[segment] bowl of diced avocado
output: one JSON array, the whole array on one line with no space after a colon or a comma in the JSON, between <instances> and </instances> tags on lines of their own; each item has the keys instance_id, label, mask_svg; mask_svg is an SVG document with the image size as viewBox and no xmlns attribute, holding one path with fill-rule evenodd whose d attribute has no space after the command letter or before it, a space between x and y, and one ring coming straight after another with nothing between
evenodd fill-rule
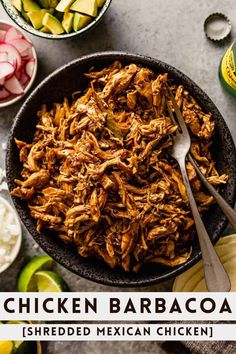
<instances>
[{"instance_id":1,"label":"bowl of diced avocado","mask_svg":"<svg viewBox=\"0 0 236 354\"><path fill-rule=\"evenodd\" d=\"M7 13L18 26L34 35L50 39L64 39L80 35L84 33L98 24L106 12L112 0L2 0L2 4Z\"/></svg>"}]
</instances>

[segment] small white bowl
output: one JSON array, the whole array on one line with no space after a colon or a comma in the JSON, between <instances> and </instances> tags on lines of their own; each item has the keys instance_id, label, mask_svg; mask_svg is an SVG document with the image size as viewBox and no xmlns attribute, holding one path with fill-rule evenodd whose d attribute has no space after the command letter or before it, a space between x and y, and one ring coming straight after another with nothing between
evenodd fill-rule
<instances>
[{"instance_id":1,"label":"small white bowl","mask_svg":"<svg viewBox=\"0 0 236 354\"><path fill-rule=\"evenodd\" d=\"M24 90L24 94L20 95L13 95L9 96L6 100L0 101L0 108L6 107L11 105L15 103L24 97L26 93L30 90L36 77L38 65L38 63L36 51L33 45L32 43L32 57L36 60L35 61L34 70L31 78ZM10 27L14 27L27 41L32 42L26 34L21 30L13 24L9 22L1 20L0 23L0 30L8 30Z\"/></svg>"},{"instance_id":2,"label":"small white bowl","mask_svg":"<svg viewBox=\"0 0 236 354\"><path fill-rule=\"evenodd\" d=\"M0 208L2 204L3 205L14 215L14 217L18 230L18 236L16 242L12 248L11 254L11 260L10 262L5 264L5 265L0 266L0 273L1 273L7 269L12 265L16 258L20 250L22 242L22 231L20 222L16 211L15 210L8 201L0 196ZM1 224L0 226L1 228Z\"/></svg>"}]
</instances>

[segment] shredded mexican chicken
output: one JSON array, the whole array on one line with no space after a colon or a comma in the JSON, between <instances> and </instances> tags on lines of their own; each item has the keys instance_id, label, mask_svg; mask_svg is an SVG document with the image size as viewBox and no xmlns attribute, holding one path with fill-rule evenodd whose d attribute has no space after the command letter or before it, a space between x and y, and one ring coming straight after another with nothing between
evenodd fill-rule
<instances>
[{"instance_id":1,"label":"shredded mexican chicken","mask_svg":"<svg viewBox=\"0 0 236 354\"><path fill-rule=\"evenodd\" d=\"M211 184L216 185L227 182L227 175L219 175L216 169L209 150L214 129L214 120L210 113L204 113L195 100L181 85L177 86L172 83L167 74L156 74L150 69L133 64L124 67L118 61L98 72L91 71L85 75L89 80L88 89L70 104L66 98L63 103L56 103L49 109L44 105L38 113L36 130L32 144L15 139L20 152L20 160L24 166L21 173L22 180L15 180L17 187L10 193L14 196L27 200L32 217L36 219L38 232L44 229L54 230L62 240L75 245L82 257L94 256L104 260L111 267L119 267L127 271L138 271L144 263L161 263L172 267L185 262L191 255L191 244L195 234L194 222L190 210L188 199L178 165L169 153L173 143L173 135L177 128L169 113L168 107L172 107L167 95L166 82L170 86L190 131L192 140L191 151L201 170ZM213 202L213 198L206 193L191 163L187 161L187 169L190 181L200 212L206 211Z\"/></svg>"}]
</instances>

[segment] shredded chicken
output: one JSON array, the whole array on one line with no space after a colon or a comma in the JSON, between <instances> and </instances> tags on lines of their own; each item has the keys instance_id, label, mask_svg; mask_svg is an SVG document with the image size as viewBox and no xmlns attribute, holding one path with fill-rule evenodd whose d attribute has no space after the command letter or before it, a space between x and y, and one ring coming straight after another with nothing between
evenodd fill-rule
<instances>
[{"instance_id":1,"label":"shredded chicken","mask_svg":"<svg viewBox=\"0 0 236 354\"><path fill-rule=\"evenodd\" d=\"M168 99L165 84L169 84L191 133L191 152L210 183L216 185L227 182L227 175L219 175L216 169L210 153L211 138L214 132L214 120L210 113L203 112L196 102L182 86L173 85L167 74L156 75L149 69L133 64L123 67L120 62L115 62L110 66L98 72L89 72L86 76L91 80L88 88L81 96L70 104L66 98L63 103L56 103L50 110L44 105L38 113L38 120L33 142L23 142L16 139L20 160L23 165L22 180L16 180L16 187L11 194L22 199L26 199L32 215L37 221L37 230L47 229L54 230L65 242L75 244L81 257L95 256L103 260L112 267L119 267L127 271L138 271L144 263L161 263L172 267L185 262L191 256L191 246L195 231L194 225L185 188L178 165L169 154L173 141L173 135L177 128L170 114L171 103ZM200 212L205 212L213 202L213 198L206 194L191 163L187 162L188 174Z\"/></svg>"}]
</instances>

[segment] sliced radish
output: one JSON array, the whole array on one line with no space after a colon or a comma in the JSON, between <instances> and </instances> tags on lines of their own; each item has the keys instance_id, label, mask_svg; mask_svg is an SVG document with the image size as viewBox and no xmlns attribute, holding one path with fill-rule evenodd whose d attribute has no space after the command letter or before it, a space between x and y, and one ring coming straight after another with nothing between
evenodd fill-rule
<instances>
[{"instance_id":1,"label":"sliced radish","mask_svg":"<svg viewBox=\"0 0 236 354\"><path fill-rule=\"evenodd\" d=\"M8 61L8 56L6 52L0 52L0 62L4 61L4 62Z\"/></svg>"},{"instance_id":2,"label":"sliced radish","mask_svg":"<svg viewBox=\"0 0 236 354\"><path fill-rule=\"evenodd\" d=\"M31 59L32 57L32 48L29 48L27 49L21 53L22 59L27 60Z\"/></svg>"},{"instance_id":3,"label":"sliced radish","mask_svg":"<svg viewBox=\"0 0 236 354\"><path fill-rule=\"evenodd\" d=\"M14 27L10 27L6 32L5 35L4 40L7 44L8 43L14 40L23 38L23 37Z\"/></svg>"},{"instance_id":4,"label":"sliced radish","mask_svg":"<svg viewBox=\"0 0 236 354\"><path fill-rule=\"evenodd\" d=\"M22 87L19 81L16 77L17 76L12 76L11 78L6 81L4 85L6 90L7 90L12 94L18 95L22 95L24 92Z\"/></svg>"},{"instance_id":5,"label":"sliced radish","mask_svg":"<svg viewBox=\"0 0 236 354\"><path fill-rule=\"evenodd\" d=\"M32 44L27 41L28 40L22 39L14 39L16 40L12 40L10 44L14 46L18 51L20 54L27 50L28 49L32 47Z\"/></svg>"},{"instance_id":6,"label":"sliced radish","mask_svg":"<svg viewBox=\"0 0 236 354\"><path fill-rule=\"evenodd\" d=\"M14 46L10 44L5 44L7 43L0 42L0 53L5 52L7 53L8 57L8 62L12 64L12 65L16 64L16 70L20 69L22 61L21 58L20 54Z\"/></svg>"},{"instance_id":7,"label":"sliced radish","mask_svg":"<svg viewBox=\"0 0 236 354\"><path fill-rule=\"evenodd\" d=\"M11 27L6 31L0 31L0 101L3 100L12 95L24 95L24 89L28 84L33 74L35 67L35 60L33 57L32 42L24 37L15 27Z\"/></svg>"},{"instance_id":8,"label":"sliced radish","mask_svg":"<svg viewBox=\"0 0 236 354\"><path fill-rule=\"evenodd\" d=\"M25 67L25 71L27 75L31 78L33 74L35 64L35 60L33 59L32 59L28 61Z\"/></svg>"},{"instance_id":9,"label":"sliced radish","mask_svg":"<svg viewBox=\"0 0 236 354\"><path fill-rule=\"evenodd\" d=\"M30 78L25 72L22 72L21 79L22 80L20 80L23 85L25 85L27 82L28 80L29 82Z\"/></svg>"},{"instance_id":10,"label":"sliced radish","mask_svg":"<svg viewBox=\"0 0 236 354\"><path fill-rule=\"evenodd\" d=\"M9 92L4 88L3 87L0 91L0 99L1 101L9 97L10 96L10 92Z\"/></svg>"},{"instance_id":11,"label":"sliced radish","mask_svg":"<svg viewBox=\"0 0 236 354\"><path fill-rule=\"evenodd\" d=\"M0 41L4 41L5 35L6 35L6 31L2 30L0 30Z\"/></svg>"},{"instance_id":12,"label":"sliced radish","mask_svg":"<svg viewBox=\"0 0 236 354\"><path fill-rule=\"evenodd\" d=\"M21 69L17 71L15 71L14 75L15 73L16 78L20 81L22 74L22 69Z\"/></svg>"},{"instance_id":13,"label":"sliced radish","mask_svg":"<svg viewBox=\"0 0 236 354\"><path fill-rule=\"evenodd\" d=\"M8 76L13 74L15 70L14 66L11 63L7 62L1 62L0 65L0 79L8 77Z\"/></svg>"},{"instance_id":14,"label":"sliced radish","mask_svg":"<svg viewBox=\"0 0 236 354\"><path fill-rule=\"evenodd\" d=\"M23 73L26 73L26 69L25 68L28 61L24 60L22 60L22 64L20 69L23 75Z\"/></svg>"},{"instance_id":15,"label":"sliced radish","mask_svg":"<svg viewBox=\"0 0 236 354\"><path fill-rule=\"evenodd\" d=\"M22 74L21 81L20 82L24 88L27 86L30 80L30 78L28 78L28 76Z\"/></svg>"}]
</instances>

